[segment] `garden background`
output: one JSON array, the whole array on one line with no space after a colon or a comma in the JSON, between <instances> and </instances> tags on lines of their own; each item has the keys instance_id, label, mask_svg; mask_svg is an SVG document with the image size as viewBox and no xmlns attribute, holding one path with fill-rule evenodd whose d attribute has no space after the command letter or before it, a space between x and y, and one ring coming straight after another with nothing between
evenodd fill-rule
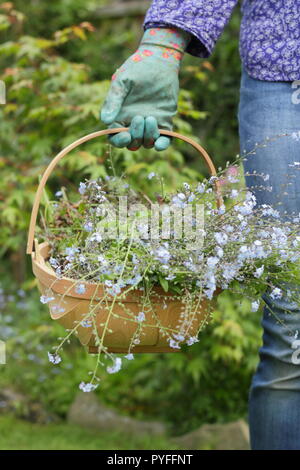
<instances>
[{"instance_id":1,"label":"garden background","mask_svg":"<svg viewBox=\"0 0 300 470\"><path fill-rule=\"evenodd\" d=\"M118 0L52 0L16 0L0 4L0 79L6 83L7 103L0 106L0 201L1 221L0 242L1 258L0 339L6 343L7 363L0 366L0 449L21 448L81 449L96 448L108 449L171 448L169 436L178 436L196 429L204 423L226 423L242 418L247 419L247 401L249 384L258 360L258 349L261 340L260 313L251 313L247 300L221 294L211 324L201 333L199 342L180 354L137 355L118 374L105 376L95 393L103 405L123 415L148 422L155 420L165 423L168 437L137 438L106 432L96 434L65 423L68 411L78 392L78 385L92 367L93 360L74 339L65 350L62 363L57 367L49 363L47 353L63 331L50 320L46 306L40 303L35 281L31 272L30 259L25 254L26 236L31 208L39 176L47 164L60 149L81 136L106 127L99 120L99 111L109 87L111 74L137 47L143 33L142 22L150 1ZM180 76L181 89L177 116L174 120L174 130L194 138L206 148L219 168L234 160L239 150L237 120L240 68L238 41L240 13L237 9L211 57L203 61L186 54ZM117 171L126 171L135 186L147 192L155 191L147 177L153 170L165 178L169 187L175 187L184 181L199 180L207 173L196 152L184 142L173 141L172 146L164 152L142 149L137 152L110 148ZM63 161L49 182L48 193L50 198L62 186L75 191L81 180L110 174L104 158L110 150L105 137L84 146Z\"/></svg>"}]
</instances>

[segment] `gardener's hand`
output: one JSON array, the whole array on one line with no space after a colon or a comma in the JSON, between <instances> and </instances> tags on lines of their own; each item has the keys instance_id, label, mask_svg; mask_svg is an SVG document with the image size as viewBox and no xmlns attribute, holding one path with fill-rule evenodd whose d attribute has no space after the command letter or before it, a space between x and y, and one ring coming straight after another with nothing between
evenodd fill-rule
<instances>
[{"instance_id":1,"label":"gardener's hand","mask_svg":"<svg viewBox=\"0 0 300 470\"><path fill-rule=\"evenodd\" d=\"M172 118L176 114L179 88L178 74L181 61L185 49L190 40L190 34L184 31L173 27L171 28L150 28L145 31L139 47L113 75L110 88L101 111L101 119L109 128L124 127L130 127L129 132L122 132L109 136L110 143L117 147L126 147L131 150L137 150L142 144L146 149L154 146L156 150L165 150L170 144L170 138L159 134L158 127L163 129L172 130Z\"/></svg>"}]
</instances>

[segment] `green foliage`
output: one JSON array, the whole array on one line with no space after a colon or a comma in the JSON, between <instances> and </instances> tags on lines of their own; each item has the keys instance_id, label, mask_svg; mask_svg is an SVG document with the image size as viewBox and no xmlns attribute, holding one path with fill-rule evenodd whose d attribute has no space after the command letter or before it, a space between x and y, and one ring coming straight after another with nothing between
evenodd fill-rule
<instances>
[{"instance_id":1,"label":"green foliage","mask_svg":"<svg viewBox=\"0 0 300 470\"><path fill-rule=\"evenodd\" d=\"M8 92L7 105L0 107L0 137L1 143L0 164L2 175L0 186L0 208L5 229L0 234L2 253L8 250L16 250L24 244L24 232L27 228L30 210L36 188L37 180L43 169L60 149L85 134L105 127L99 122L99 111L109 86L109 80L96 81L92 79L90 67L86 64L73 62L60 55L60 46L75 40L81 40L92 27L88 23L83 23L79 26L67 27L48 38L12 34L12 39L0 44L0 62L4 70L0 78L5 81ZM159 169L161 174L167 176L167 180L175 187L183 179L197 177L198 173L186 167L180 143L159 157L157 152L144 149L137 154L126 149L118 150L113 149L113 158L120 171L126 170L137 183L145 173ZM93 178L107 174L103 164L108 146L106 138L102 138L84 146L67 158L56 171L52 183L52 189L58 182L68 185L77 184L85 176ZM181 114L199 116L192 103L192 93L182 89L177 120L177 130L188 135L192 134L192 127L181 119Z\"/></svg>"},{"instance_id":2,"label":"green foliage","mask_svg":"<svg viewBox=\"0 0 300 470\"><path fill-rule=\"evenodd\" d=\"M174 443L170 443L167 439L163 437L137 436L129 435L119 432L101 432L85 430L78 426L68 425L63 423L42 425L27 423L23 421L17 420L10 416L4 416L0 418L0 446L1 450L108 450L112 449L117 450L124 450L179 449Z\"/></svg>"},{"instance_id":3,"label":"green foliage","mask_svg":"<svg viewBox=\"0 0 300 470\"><path fill-rule=\"evenodd\" d=\"M5 63L6 58L13 62L13 66L5 68L1 78L5 81L8 91L7 104L0 109L2 123L0 129L1 148L0 161L2 176L0 186L2 215L5 228L1 234L1 245L4 250L15 250L24 243L24 232L27 228L29 212L33 199L38 177L45 165L58 150L82 134L82 128L91 129L96 123L100 104L103 99L108 82L100 83L91 83L88 78L88 69L85 65L73 63L54 53L54 48L67 38L63 35L58 35L53 40L23 36L14 41L9 41L0 45L0 59ZM93 155L83 155L81 167L85 169L90 164L96 165L97 157ZM105 147L105 142L99 142L99 151ZM68 41L73 33L69 30L67 36Z\"/></svg>"}]
</instances>

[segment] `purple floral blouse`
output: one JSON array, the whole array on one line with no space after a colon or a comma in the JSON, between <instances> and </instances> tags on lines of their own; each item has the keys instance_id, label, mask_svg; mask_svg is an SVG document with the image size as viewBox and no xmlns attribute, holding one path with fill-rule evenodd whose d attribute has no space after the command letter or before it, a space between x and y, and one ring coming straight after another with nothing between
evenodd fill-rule
<instances>
[{"instance_id":1,"label":"purple floral blouse","mask_svg":"<svg viewBox=\"0 0 300 470\"><path fill-rule=\"evenodd\" d=\"M300 79L300 0L243 0L242 5L242 19L240 31L240 54L244 66L252 78L269 81L291 81ZM146 14L143 25L144 30L156 26L175 26L188 32L192 35L192 39L187 47L186 51L192 55L199 57L208 57L211 53L231 14L239 0L153 0Z\"/></svg>"}]
</instances>

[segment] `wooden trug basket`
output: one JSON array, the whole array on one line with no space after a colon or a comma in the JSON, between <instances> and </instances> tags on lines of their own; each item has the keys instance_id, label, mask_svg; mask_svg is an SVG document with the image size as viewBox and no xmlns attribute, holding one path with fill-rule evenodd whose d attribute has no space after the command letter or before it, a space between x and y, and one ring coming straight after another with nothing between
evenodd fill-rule
<instances>
[{"instance_id":1,"label":"wooden trug basket","mask_svg":"<svg viewBox=\"0 0 300 470\"><path fill-rule=\"evenodd\" d=\"M108 313L107 308L113 300L112 296L105 305L95 306L102 297L107 294L102 286L91 282L84 282L86 290L84 294L76 294L76 285L82 281L64 277L58 278L52 268L45 262L48 260L49 246L46 242L40 244L34 236L38 211L44 187L50 175L60 160L78 146L92 139L105 135L129 130L126 128L116 128L94 132L79 139L65 148L54 158L46 169L40 181L36 194L32 210L28 235L27 254L31 255L33 272L37 279L40 292L45 296L50 289L54 299L49 302L50 315L53 320L57 321L67 329L71 329L77 326L77 335L82 345L87 346L89 353L98 353L98 347L95 342L92 326L81 326L82 321L88 312L91 304L95 307L95 320L100 338ZM109 320L108 327L112 332L106 331L103 345L112 353L127 353L134 333L138 324L132 321L132 315L136 316L141 309L140 298L142 294L139 289L135 289L121 299L123 306L118 303L114 303L113 312ZM157 325L157 317L162 326L175 329L178 324L183 304L170 293L166 293L158 286L154 289L153 302L155 307L152 312L146 312L145 324ZM143 330L141 341L130 350L135 353L170 352L179 352L180 349L171 348L165 335L161 334L158 327L146 326ZM206 151L197 143L191 139L175 132L160 129L160 134L178 138L191 144L203 156L212 177L216 175L216 170L212 161ZM207 321L208 301L202 299L198 310L186 332L191 336L195 335L202 323ZM215 185L217 204L219 208L223 203L218 182L216 180Z\"/></svg>"}]
</instances>

